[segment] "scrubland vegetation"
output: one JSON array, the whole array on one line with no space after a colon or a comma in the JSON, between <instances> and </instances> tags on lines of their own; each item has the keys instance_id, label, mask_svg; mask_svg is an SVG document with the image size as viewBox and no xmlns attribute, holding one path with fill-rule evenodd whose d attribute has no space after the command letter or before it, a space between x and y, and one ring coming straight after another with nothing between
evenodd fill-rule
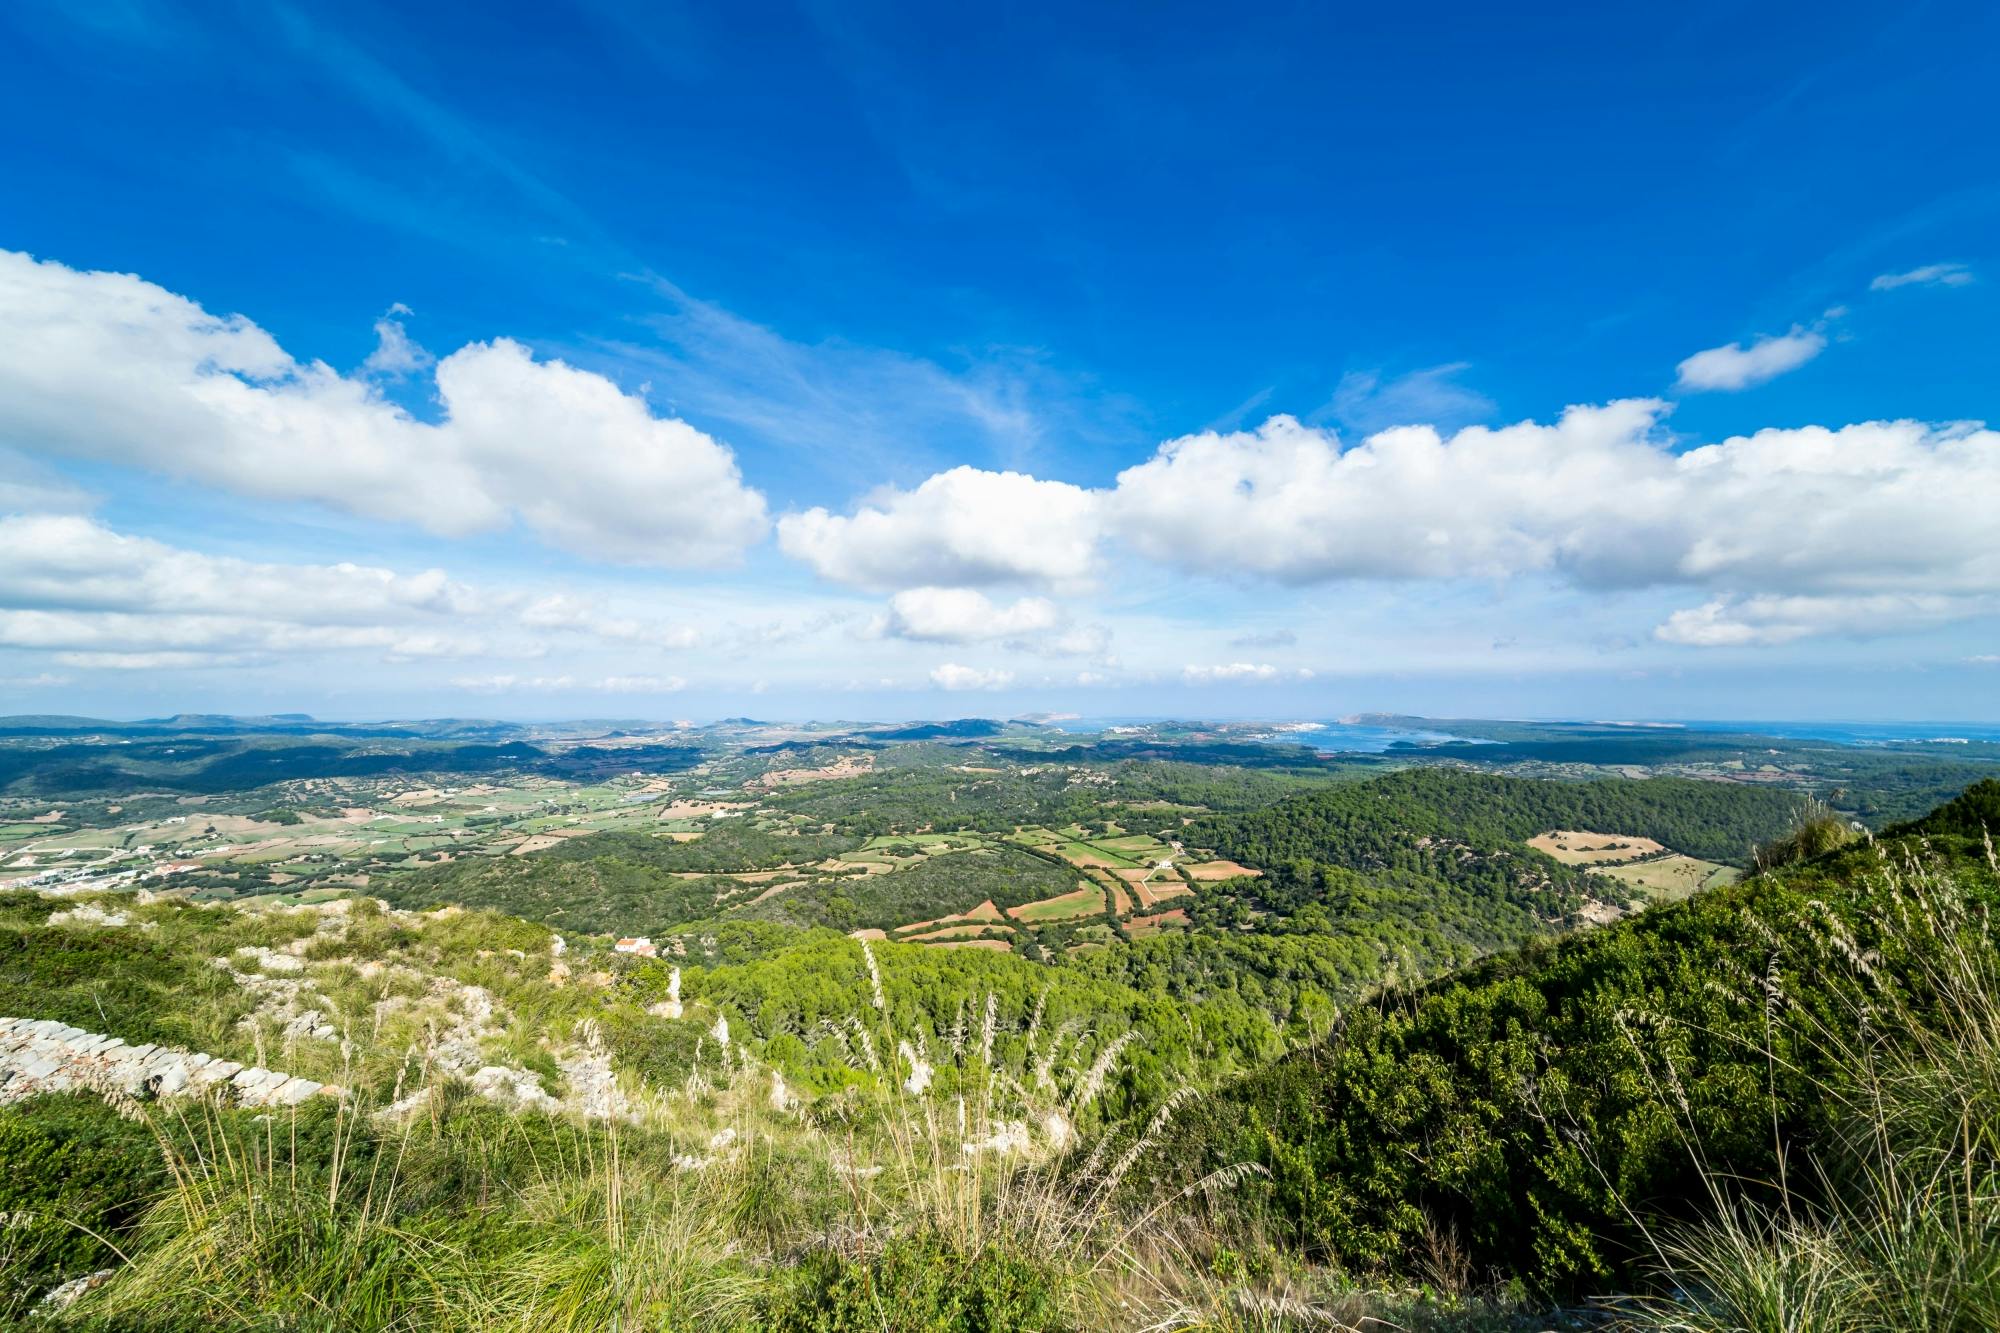
<instances>
[{"instance_id":1,"label":"scrubland vegetation","mask_svg":"<svg viewBox=\"0 0 2000 1333\"><path fill-rule=\"evenodd\" d=\"M341 897L203 902L184 893L0 894L0 1012L251 1063L330 1085L290 1108L93 1084L64 1094L0 1084L0 1302L46 1328L1413 1329L1963 1330L2000 1323L2000 970L1990 934L2000 783L1981 782L1919 822L1862 838L1845 818L1763 787L1655 781L1533 782L1442 769L1320 781L1126 758L1106 768L993 771L923 737L859 773L782 787L695 837L585 831L542 852L454 859ZM1597 830L1755 871L1657 906L1527 845L1555 829ZM1172 879L1176 925L1142 932L1113 908L1121 860L1145 862L1234 858L1255 876ZM843 934L951 915L992 900L1008 945L997 952ZM1099 916L1006 911L1077 892L1078 878L1109 895ZM611 935L650 932L657 958L613 952ZM1584 928L1589 903L1625 919Z\"/></svg>"}]
</instances>

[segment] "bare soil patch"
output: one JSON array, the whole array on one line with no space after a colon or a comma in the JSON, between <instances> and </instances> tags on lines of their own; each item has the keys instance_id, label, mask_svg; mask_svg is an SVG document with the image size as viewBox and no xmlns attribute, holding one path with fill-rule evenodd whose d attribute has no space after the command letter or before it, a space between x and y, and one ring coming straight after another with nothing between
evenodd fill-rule
<instances>
[{"instance_id":1,"label":"bare soil patch","mask_svg":"<svg viewBox=\"0 0 2000 1333\"><path fill-rule=\"evenodd\" d=\"M752 904L761 903L782 892L799 887L809 881L803 880L794 880L787 882L775 883L764 889L751 901Z\"/></svg>"},{"instance_id":2,"label":"bare soil patch","mask_svg":"<svg viewBox=\"0 0 2000 1333\"><path fill-rule=\"evenodd\" d=\"M1218 860L1184 865L1180 868L1195 881L1219 881L1241 876L1257 876L1260 872L1232 861Z\"/></svg>"},{"instance_id":3,"label":"bare soil patch","mask_svg":"<svg viewBox=\"0 0 2000 1333\"><path fill-rule=\"evenodd\" d=\"M1568 865L1590 865L1610 861L1619 861L1666 852L1667 848L1655 840L1635 835L1608 834L1573 830L1554 830L1530 839L1527 845Z\"/></svg>"},{"instance_id":4,"label":"bare soil patch","mask_svg":"<svg viewBox=\"0 0 2000 1333\"><path fill-rule=\"evenodd\" d=\"M966 913L942 917L909 924L898 928L898 932L906 935L939 927L977 923L1005 923L1006 915L989 899Z\"/></svg>"},{"instance_id":5,"label":"bare soil patch","mask_svg":"<svg viewBox=\"0 0 2000 1333\"><path fill-rule=\"evenodd\" d=\"M704 818L723 812L752 808L745 803L678 800L664 805L656 811L658 817L665 820Z\"/></svg>"},{"instance_id":6,"label":"bare soil patch","mask_svg":"<svg viewBox=\"0 0 2000 1333\"><path fill-rule=\"evenodd\" d=\"M774 770L751 780L748 785L768 788L857 776L873 770L873 755L843 757L832 764L823 767Z\"/></svg>"},{"instance_id":7,"label":"bare soil patch","mask_svg":"<svg viewBox=\"0 0 2000 1333\"><path fill-rule=\"evenodd\" d=\"M1132 917L1126 923L1127 931L1135 937L1142 937L1169 928L1185 927L1188 920L1185 910L1176 909L1149 915Z\"/></svg>"}]
</instances>

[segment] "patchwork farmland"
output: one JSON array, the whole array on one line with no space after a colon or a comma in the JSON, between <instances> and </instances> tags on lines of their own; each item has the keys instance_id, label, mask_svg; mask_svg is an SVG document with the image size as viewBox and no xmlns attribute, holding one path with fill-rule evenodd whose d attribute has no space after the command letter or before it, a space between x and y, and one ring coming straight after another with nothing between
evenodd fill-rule
<instances>
[{"instance_id":1,"label":"patchwork farmland","mask_svg":"<svg viewBox=\"0 0 2000 1333\"><path fill-rule=\"evenodd\" d=\"M1098 834L1080 826L1057 827L1024 826L998 840L1074 874L1074 889L1005 907L989 899L960 914L909 923L882 933L882 938L937 945L1038 943L1072 953L1086 952L1119 936L1134 937L1188 926L1187 912L1171 906L1175 900L1191 897L1195 884L1257 874L1252 869L1189 851L1168 835L1129 831L1114 823ZM941 841L969 835L930 835Z\"/></svg>"}]
</instances>

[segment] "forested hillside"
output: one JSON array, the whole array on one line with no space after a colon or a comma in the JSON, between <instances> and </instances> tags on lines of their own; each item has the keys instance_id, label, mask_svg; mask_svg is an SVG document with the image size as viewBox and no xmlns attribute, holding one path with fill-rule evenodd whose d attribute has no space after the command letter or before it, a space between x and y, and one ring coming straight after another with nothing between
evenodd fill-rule
<instances>
[{"instance_id":1,"label":"forested hillside","mask_svg":"<svg viewBox=\"0 0 2000 1333\"><path fill-rule=\"evenodd\" d=\"M1073 888L1074 876L1017 848L997 846L933 856L895 874L875 875L858 870L804 877L806 868L858 847L862 839L836 834L764 831L733 819L693 844L629 834L604 834L575 839L531 856L468 857L386 880L380 891L397 906L424 906L453 903L502 911L574 930L625 935L655 934L727 917L850 930L892 928L906 921L964 912L988 900L1007 908Z\"/></svg>"},{"instance_id":2,"label":"forested hillside","mask_svg":"<svg viewBox=\"0 0 2000 1333\"><path fill-rule=\"evenodd\" d=\"M1420 768L1384 775L1363 783L1333 785L1247 813L1201 819L1186 829L1187 838L1254 865L1270 867L1297 859L1370 869L1422 862L1414 839L1441 838L1483 849L1518 844L1549 829L1576 829L1648 837L1688 855L1738 865L1747 864L1750 848L1784 830L1799 802L1795 794L1744 785L1665 778L1556 782L1519 779L1446 768Z\"/></svg>"},{"instance_id":3,"label":"forested hillside","mask_svg":"<svg viewBox=\"0 0 2000 1333\"><path fill-rule=\"evenodd\" d=\"M1101 826L1108 809L1162 803L1195 809L1240 810L1256 808L1344 775L1359 775L1369 770L1322 763L1302 770L1245 767L1239 750L1258 751L1263 747L1243 746L1216 757L1197 747L1204 760L1127 759L1081 770L1066 755L999 748L994 754L954 752L930 756L892 753L877 771L843 781L811 784L773 794L772 807L865 836L928 826L1002 833L1024 824ZM1089 781L1077 780L1082 771L1093 775Z\"/></svg>"},{"instance_id":4,"label":"forested hillside","mask_svg":"<svg viewBox=\"0 0 2000 1333\"><path fill-rule=\"evenodd\" d=\"M1202 889L1187 914L1204 932L1185 939L1150 941L1116 964L1188 990L1187 979L1239 971L1244 986L1272 985L1294 1003L1312 1004L1306 989L1341 1001L1382 980L1423 978L1572 926L1587 898L1630 901L1622 885L1558 862L1526 845L1527 838L1561 827L1652 837L1674 848L1734 848L1735 860L1788 826L1797 799L1753 788L1679 780L1556 782L1511 779L1446 769L1415 769L1321 788L1247 812L1197 817L1178 836L1265 871L1261 878Z\"/></svg>"},{"instance_id":5,"label":"forested hillside","mask_svg":"<svg viewBox=\"0 0 2000 1333\"><path fill-rule=\"evenodd\" d=\"M2000 824L2000 782L1985 781L1925 819L1791 871L1704 894L1619 924L1510 952L1421 988L1392 990L1346 1014L1331 1035L1218 1093L1179 1121L1170 1181L1239 1160L1268 1169L1259 1215L1290 1243L1343 1266L1401 1268L1448 1234L1478 1268L1521 1275L1547 1291L1572 1293L1640 1282L1661 1259L1654 1230L1714 1215L1718 1177L1728 1193L1767 1206L1825 1206L1839 1175L1787 1179L1781 1152L1837 1173L1856 1128L1854 1052L1882 1044L1868 1059L1890 1069L1923 1035L1993 1018L1967 1001L1965 976L1990 981L1995 961L1985 915L1996 901L1996 867L1985 831ZM1991 1171L2000 1104L1984 1102L1971 1151ZM1990 1210L1972 1258L2000 1266ZM1900 1014L1903 1023L1868 1033L1867 1013ZM1644 811L1619 792L1603 809ZM1930 1095L1912 1083L1919 1116ZM1919 1073L1932 1048L1916 1046Z\"/></svg>"}]
</instances>

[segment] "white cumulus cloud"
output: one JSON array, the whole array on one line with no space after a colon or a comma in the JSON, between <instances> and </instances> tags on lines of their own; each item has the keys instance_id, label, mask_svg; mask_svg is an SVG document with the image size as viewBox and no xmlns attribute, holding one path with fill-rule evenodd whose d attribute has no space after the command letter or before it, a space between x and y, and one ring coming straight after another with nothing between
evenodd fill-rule
<instances>
[{"instance_id":1,"label":"white cumulus cloud","mask_svg":"<svg viewBox=\"0 0 2000 1333\"><path fill-rule=\"evenodd\" d=\"M1109 504L1111 525L1127 545L1162 563L1214 574L1253 574L1299 583L1333 579L1487 577L1554 567L1580 546L1615 553L1633 544L1633 527L1622 515L1617 489L1665 454L1646 440L1664 405L1646 399L1571 410L1553 425L1527 423L1496 429L1472 426L1445 438L1429 427L1392 428L1344 451L1336 434L1279 415L1254 431L1199 434L1165 442L1153 459L1121 473Z\"/></svg>"},{"instance_id":2,"label":"white cumulus cloud","mask_svg":"<svg viewBox=\"0 0 2000 1333\"><path fill-rule=\"evenodd\" d=\"M937 687L949 691L992 690L1003 688L1012 683L1014 677L1012 672L995 669L981 669L954 663L945 663L935 668L929 673L931 682Z\"/></svg>"},{"instance_id":3,"label":"white cumulus cloud","mask_svg":"<svg viewBox=\"0 0 2000 1333\"><path fill-rule=\"evenodd\" d=\"M1874 636L1919 630L2000 610L2000 596L1959 596L1910 592L1846 595L1776 595L1726 596L1673 613L1654 632L1664 642L1704 647L1762 646L1787 643L1808 637L1831 634Z\"/></svg>"},{"instance_id":4,"label":"white cumulus cloud","mask_svg":"<svg viewBox=\"0 0 2000 1333\"><path fill-rule=\"evenodd\" d=\"M1093 567L1098 534L1098 494L1083 488L1013 472L990 472L963 465L932 476L913 490L887 489L863 501L851 515L839 516L822 507L784 516L777 524L780 549L830 580L873 589L901 589L925 586L975 586L1014 582L1062 585L1084 579Z\"/></svg>"},{"instance_id":5,"label":"white cumulus cloud","mask_svg":"<svg viewBox=\"0 0 2000 1333\"><path fill-rule=\"evenodd\" d=\"M1756 386L1805 365L1823 351L1828 341L1823 332L1795 325L1787 334L1762 336L1746 347L1736 342L1698 352L1678 363L1678 387L1694 391L1734 391Z\"/></svg>"},{"instance_id":6,"label":"white cumulus cloud","mask_svg":"<svg viewBox=\"0 0 2000 1333\"><path fill-rule=\"evenodd\" d=\"M960 468L864 505L850 518L815 511L783 520L780 542L833 578L903 589L881 628L938 642L998 641L1046 655L1104 656L1109 642L1101 626L1071 627L1040 597L1000 606L969 584L1006 578L1058 583L1102 565L1107 541L1169 568L1215 578L1257 577L1296 585L1348 580L1483 580L1536 577L1591 590L1691 587L1708 599L1661 627L1658 638L1683 644L1768 643L1820 633L1894 632L1920 613L1914 598L1940 597L1919 619L1976 617L2000 590L2000 546L1991 535L2000 504L2000 434L1976 425L1894 421L1765 430L1687 449L1663 429L1668 403L1636 399L1566 409L1556 420L1442 432L1433 426L1394 427L1349 444L1332 431L1278 415L1254 430L1210 431L1170 440L1103 491ZM1756 598L1837 599L1775 614ZM1287 633L1243 636L1232 647L1281 646ZM1870 596L1905 600L1845 616ZM943 587L937 573L975 576Z\"/></svg>"},{"instance_id":7,"label":"white cumulus cloud","mask_svg":"<svg viewBox=\"0 0 2000 1333\"><path fill-rule=\"evenodd\" d=\"M93 519L71 515L0 516L0 648L98 656L76 661L80 665L168 664L174 660L134 655L170 653L236 660L251 655L357 652L392 661L499 653L511 657L539 657L555 646L570 650L676 650L692 646L697 636L684 626L606 611L592 596L473 587L435 569L406 572L359 564L281 564L206 553L115 531Z\"/></svg>"},{"instance_id":8,"label":"white cumulus cloud","mask_svg":"<svg viewBox=\"0 0 2000 1333\"><path fill-rule=\"evenodd\" d=\"M506 673L483 674L453 677L451 684L468 692L494 694L529 691L542 692L559 692L571 690L576 686L575 678L568 675L542 676L524 676Z\"/></svg>"},{"instance_id":9,"label":"white cumulus cloud","mask_svg":"<svg viewBox=\"0 0 2000 1333\"><path fill-rule=\"evenodd\" d=\"M1161 562L1212 575L1256 575L1299 583L1356 578L1441 579L1542 575L1587 588L1698 587L1725 602L1680 621L1662 636L1683 644L1731 641L1701 618L1745 624L1755 597L1941 597L1933 617L1974 616L2000 589L2000 544L1991 537L2000 502L2000 433L1971 426L1897 422L1766 430L1678 453L1658 427L1664 404L1637 400L1567 410L1556 423L1469 428L1444 436L1429 428L1390 429L1344 450L1336 436L1279 416L1255 431L1192 436L1166 443L1155 458L1123 474L1107 504L1109 525L1127 545ZM1805 613L1797 613L1733 641L1763 642L1878 623L1890 633L1907 620Z\"/></svg>"},{"instance_id":10,"label":"white cumulus cloud","mask_svg":"<svg viewBox=\"0 0 2000 1333\"><path fill-rule=\"evenodd\" d=\"M679 676L620 675L591 679L580 678L572 674L544 675L523 675L507 673L455 676L451 683L457 688L476 693L497 694L524 693L561 693L584 689L610 694L643 695L674 693L686 689L688 682Z\"/></svg>"},{"instance_id":11,"label":"white cumulus cloud","mask_svg":"<svg viewBox=\"0 0 2000 1333\"><path fill-rule=\"evenodd\" d=\"M547 542L584 555L630 563L703 566L732 560L769 528L764 498L744 483L730 450L682 421L660 418L604 377L555 361L537 361L524 346L506 339L468 344L436 364L435 379L443 419L424 422L383 397L368 377L346 378L322 362L300 362L247 317L212 315L193 301L132 275L82 271L0 250L0 437L26 451L135 466L260 498L309 501L458 536L519 521ZM387 353L408 365L414 345Z\"/></svg>"},{"instance_id":12,"label":"white cumulus cloud","mask_svg":"<svg viewBox=\"0 0 2000 1333\"><path fill-rule=\"evenodd\" d=\"M115 532L90 519L65 514L0 517L0 646L101 655L76 664L125 665L134 654L218 654L366 649L403 657L458 655L482 649L485 641L468 622L487 608L479 594L435 569L409 574L352 564L280 565L205 554Z\"/></svg>"},{"instance_id":13,"label":"white cumulus cloud","mask_svg":"<svg viewBox=\"0 0 2000 1333\"><path fill-rule=\"evenodd\" d=\"M920 641L962 643L1038 635L1058 628L1065 618L1054 603L1043 597L1024 597L1002 607L974 588L926 587L903 590L892 598L884 630L892 636Z\"/></svg>"},{"instance_id":14,"label":"white cumulus cloud","mask_svg":"<svg viewBox=\"0 0 2000 1333\"><path fill-rule=\"evenodd\" d=\"M141 652L117 652L80 651L57 653L54 659L63 665L95 671L155 671L186 670L238 665L254 660L247 655L173 651Z\"/></svg>"}]
</instances>

